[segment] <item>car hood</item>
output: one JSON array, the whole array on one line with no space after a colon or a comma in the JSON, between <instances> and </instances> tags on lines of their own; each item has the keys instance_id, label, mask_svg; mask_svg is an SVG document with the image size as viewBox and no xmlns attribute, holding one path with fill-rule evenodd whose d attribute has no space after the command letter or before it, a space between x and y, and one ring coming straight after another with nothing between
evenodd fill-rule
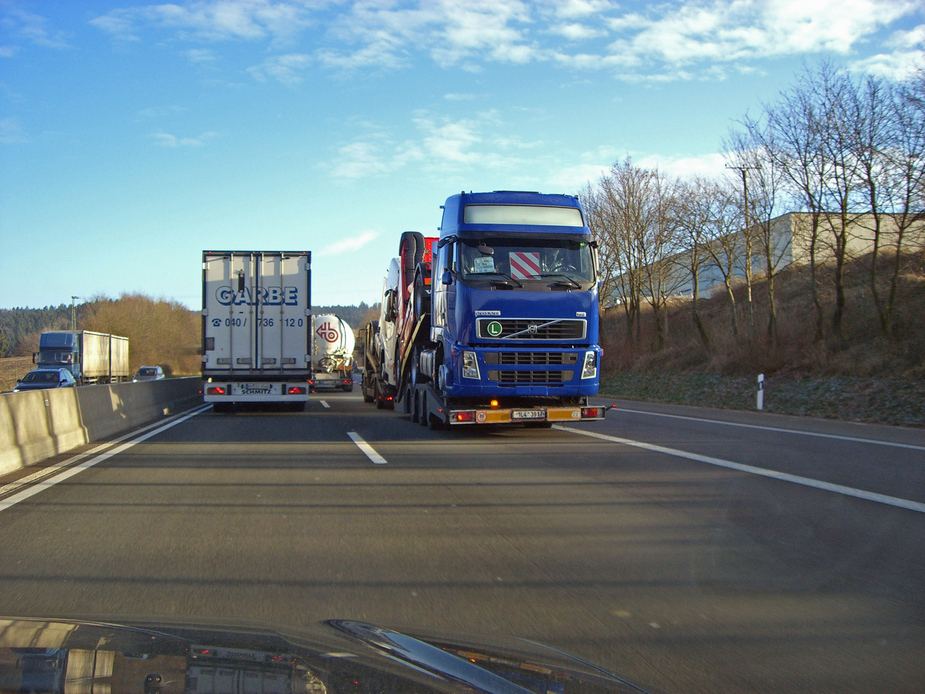
<instances>
[{"instance_id":1,"label":"car hood","mask_svg":"<svg viewBox=\"0 0 925 694\"><path fill-rule=\"evenodd\" d=\"M48 620L31 618L0 618L0 691L100 691L169 694L220 692L310 692L314 694L385 692L490 692L494 694L548 694L635 693L647 691L613 674L548 647L522 640L483 643L477 639L398 631L352 620L332 620L310 627L281 627L249 622L202 625L160 619L121 621Z\"/></svg>"},{"instance_id":2,"label":"car hood","mask_svg":"<svg viewBox=\"0 0 925 694\"><path fill-rule=\"evenodd\" d=\"M20 392L28 390L34 390L53 389L59 387L57 383L20 383L14 388L14 392Z\"/></svg>"}]
</instances>

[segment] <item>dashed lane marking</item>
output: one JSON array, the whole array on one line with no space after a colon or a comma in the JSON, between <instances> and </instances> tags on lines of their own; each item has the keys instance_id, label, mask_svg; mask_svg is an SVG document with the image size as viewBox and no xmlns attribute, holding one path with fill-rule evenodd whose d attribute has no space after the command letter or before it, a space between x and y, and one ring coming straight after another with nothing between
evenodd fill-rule
<instances>
[{"instance_id":1,"label":"dashed lane marking","mask_svg":"<svg viewBox=\"0 0 925 694\"><path fill-rule=\"evenodd\" d=\"M384 465L388 462L371 447L360 435L355 432L348 432L348 435L366 456L376 465Z\"/></svg>"}]
</instances>

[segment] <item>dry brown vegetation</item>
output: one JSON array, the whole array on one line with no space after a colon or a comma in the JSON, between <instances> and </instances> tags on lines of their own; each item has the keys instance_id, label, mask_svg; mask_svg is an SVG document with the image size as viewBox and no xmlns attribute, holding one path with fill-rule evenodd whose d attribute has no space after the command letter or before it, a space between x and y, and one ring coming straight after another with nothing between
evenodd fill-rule
<instances>
[{"instance_id":1,"label":"dry brown vegetation","mask_svg":"<svg viewBox=\"0 0 925 694\"><path fill-rule=\"evenodd\" d=\"M602 391L612 395L722 407L753 408L756 376L766 374L766 410L916 425L925 423L925 253L905 256L897 298L894 339L884 339L868 283L870 274L864 259L848 264L845 276L847 309L840 339L828 330L820 341L814 339L816 323L808 267L790 267L776 277L778 340L768 338L768 306L766 286L759 278L753 286L755 325L753 334L741 328L748 325L747 308L742 296L736 298L740 336L733 337L727 297L723 292L700 302L698 308L709 342L708 348L693 323L690 300L673 299L662 321L665 345L660 350L651 312L642 314L638 335L629 333L622 308L609 308L602 323L601 340L605 355ZM835 307L835 293L822 276L820 298L828 316ZM822 274L832 271L828 266L821 267Z\"/></svg>"},{"instance_id":2,"label":"dry brown vegetation","mask_svg":"<svg viewBox=\"0 0 925 694\"><path fill-rule=\"evenodd\" d=\"M9 392L16 385L16 381L33 368L32 357L11 357L0 359L0 392Z\"/></svg>"},{"instance_id":3,"label":"dry brown vegetation","mask_svg":"<svg viewBox=\"0 0 925 694\"><path fill-rule=\"evenodd\" d=\"M191 375L199 373L201 362L201 316L175 301L157 300L138 294L124 294L118 299L98 298L83 306L79 320L79 328L129 337L130 367L132 371L143 365L161 365L169 375Z\"/></svg>"}]
</instances>

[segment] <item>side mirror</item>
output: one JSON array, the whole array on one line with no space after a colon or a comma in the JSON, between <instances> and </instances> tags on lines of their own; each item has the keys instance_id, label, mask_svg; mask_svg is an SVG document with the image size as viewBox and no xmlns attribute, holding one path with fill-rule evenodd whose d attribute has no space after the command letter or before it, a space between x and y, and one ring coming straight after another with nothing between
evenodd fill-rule
<instances>
[{"instance_id":1,"label":"side mirror","mask_svg":"<svg viewBox=\"0 0 925 694\"><path fill-rule=\"evenodd\" d=\"M453 276L451 271L448 269L443 272L442 279L442 284L447 286L453 284Z\"/></svg>"}]
</instances>

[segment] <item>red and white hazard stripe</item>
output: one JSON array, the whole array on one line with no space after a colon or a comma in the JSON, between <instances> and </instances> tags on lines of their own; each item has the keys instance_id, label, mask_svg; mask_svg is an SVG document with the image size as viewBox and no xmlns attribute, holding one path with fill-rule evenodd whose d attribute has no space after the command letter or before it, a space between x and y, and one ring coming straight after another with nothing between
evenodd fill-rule
<instances>
[{"instance_id":1,"label":"red and white hazard stripe","mask_svg":"<svg viewBox=\"0 0 925 694\"><path fill-rule=\"evenodd\" d=\"M511 277L515 279L534 279L539 276L540 272L539 252L510 252L509 257L511 268Z\"/></svg>"}]
</instances>

